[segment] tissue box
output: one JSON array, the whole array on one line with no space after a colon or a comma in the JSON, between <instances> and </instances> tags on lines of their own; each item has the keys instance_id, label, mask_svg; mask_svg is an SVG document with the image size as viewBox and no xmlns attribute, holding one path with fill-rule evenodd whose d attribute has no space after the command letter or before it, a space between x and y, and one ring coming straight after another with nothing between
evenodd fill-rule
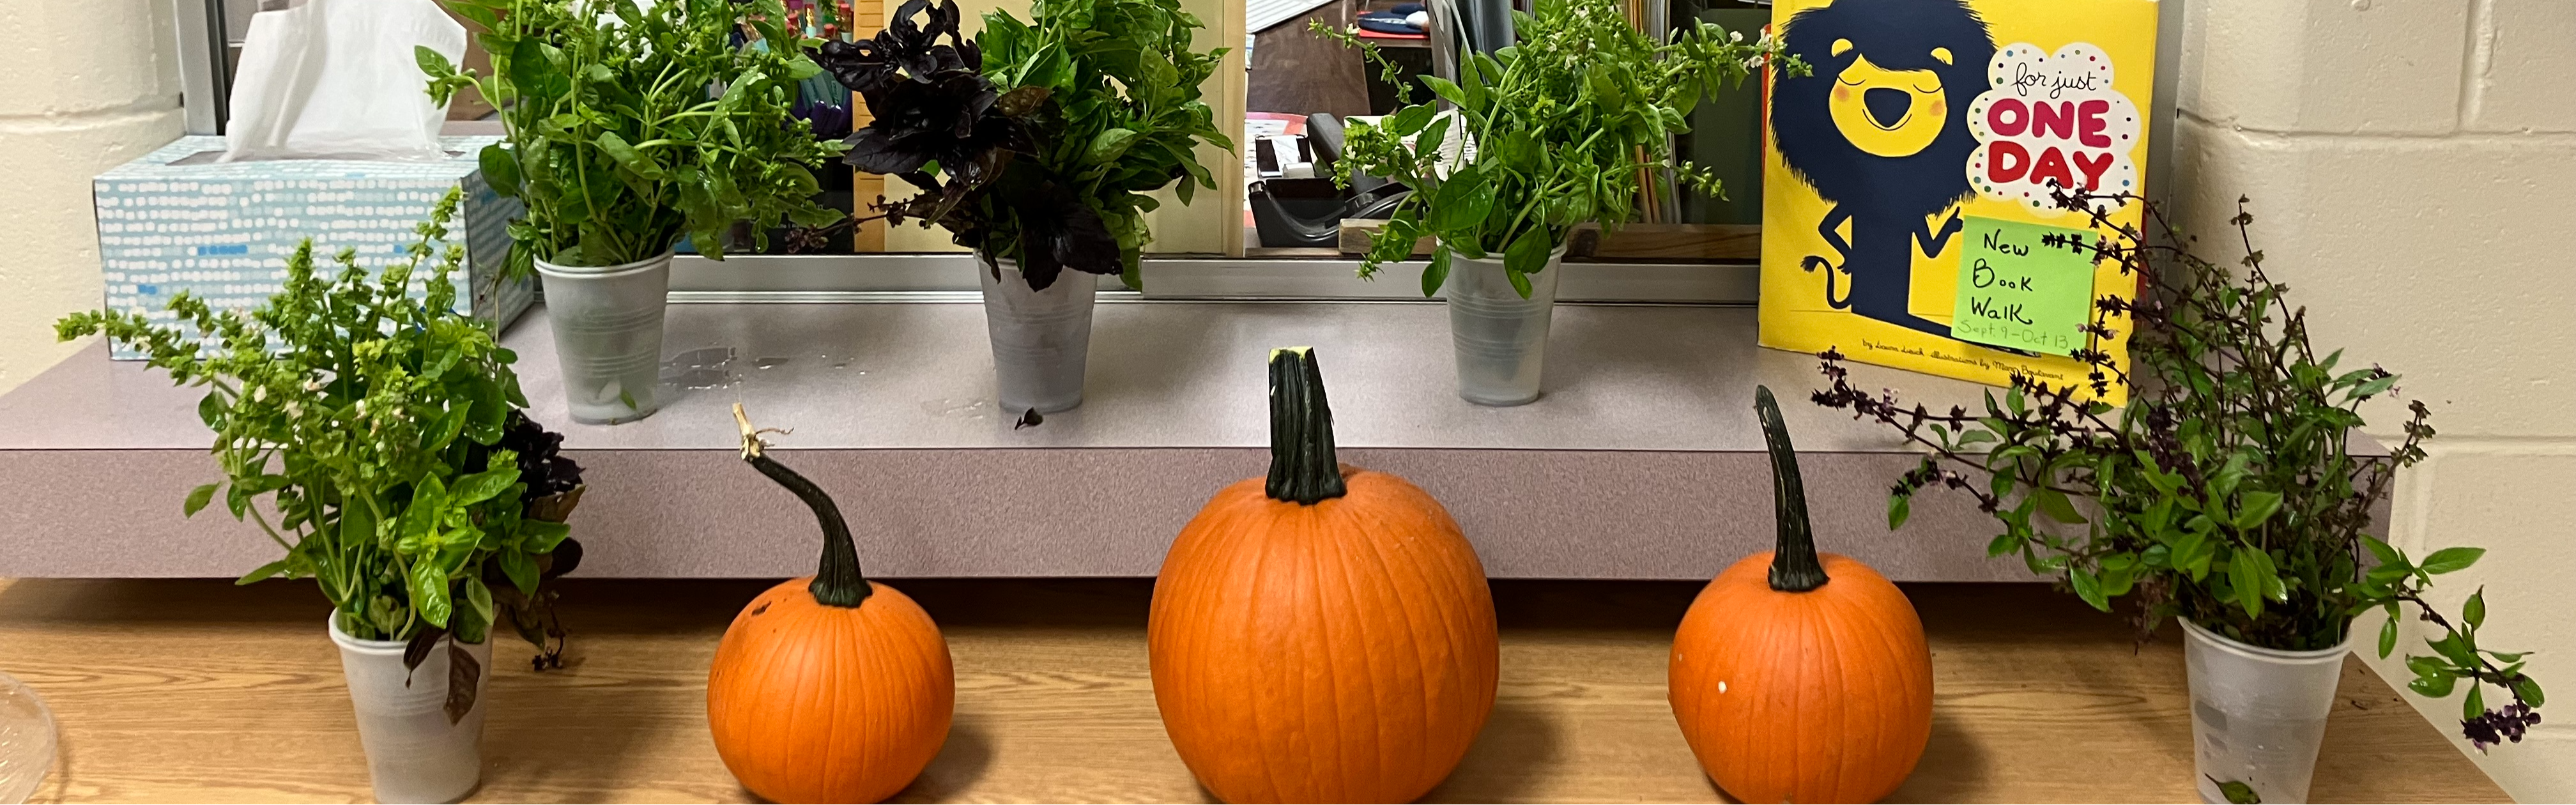
<instances>
[{"instance_id":1,"label":"tissue box","mask_svg":"<svg viewBox=\"0 0 2576 805\"><path fill-rule=\"evenodd\" d=\"M484 182L477 167L477 153L497 136L442 137L449 160L432 162L301 160L220 163L211 161L226 148L222 136L188 136L94 178L93 189L108 310L142 311L156 323L175 323L165 304L177 292L186 290L217 308L255 309L282 287L285 260L305 237L313 238L317 270L336 270L327 259L343 248L355 248L359 264L373 271L409 259L405 251L418 237L414 229L452 187L464 187L458 218L450 224L451 239L461 233L467 253L455 311L507 325L532 303L534 279L502 280L511 244L506 225L524 211L520 201L499 196ZM119 360L145 356L120 346L112 355ZM422 279L415 279L414 295L425 293ZM446 243L431 244L443 254Z\"/></svg>"}]
</instances>

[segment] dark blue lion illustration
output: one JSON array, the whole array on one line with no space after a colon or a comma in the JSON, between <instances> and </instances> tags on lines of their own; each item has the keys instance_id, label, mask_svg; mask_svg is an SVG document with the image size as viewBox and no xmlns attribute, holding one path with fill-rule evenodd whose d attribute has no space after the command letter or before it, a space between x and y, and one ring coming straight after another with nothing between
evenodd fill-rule
<instances>
[{"instance_id":1,"label":"dark blue lion illustration","mask_svg":"<svg viewBox=\"0 0 2576 805\"><path fill-rule=\"evenodd\" d=\"M1936 230L1929 219L1972 195L1963 165L1977 145L1966 122L1967 107L1988 86L1985 74L1995 48L1987 26L1963 0L1837 0L1830 5L1797 12L1783 27L1784 48L1812 68L1806 77L1779 77L1773 85L1770 115L1775 145L1788 168L1832 206L1817 228L1836 256L1806 255L1802 268L1825 273L1827 304L1873 319L1948 338L1949 327L1911 314L1908 305L1914 251L1938 258L1963 226L1955 210Z\"/></svg>"}]
</instances>

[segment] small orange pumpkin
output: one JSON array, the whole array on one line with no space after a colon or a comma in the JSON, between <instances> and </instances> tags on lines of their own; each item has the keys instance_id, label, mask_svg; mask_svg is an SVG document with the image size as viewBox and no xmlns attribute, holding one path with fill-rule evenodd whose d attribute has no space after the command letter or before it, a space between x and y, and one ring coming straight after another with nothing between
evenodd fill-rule
<instances>
[{"instance_id":1,"label":"small orange pumpkin","mask_svg":"<svg viewBox=\"0 0 2576 805\"><path fill-rule=\"evenodd\" d=\"M1494 609L1480 561L1452 518L1430 495L1398 477L1337 464L1320 374L1310 350L1274 350L1270 363L1273 465L1267 478L1251 478L1221 490L1181 532L1159 573L1149 616L1149 653L1154 691L1168 734L1188 768L1209 791L1227 802L1407 802L1426 794L1460 762L1487 719L1496 693L1499 660Z\"/></svg>"},{"instance_id":2,"label":"small orange pumpkin","mask_svg":"<svg viewBox=\"0 0 2576 805\"><path fill-rule=\"evenodd\" d=\"M1770 390L1758 388L1757 403L1774 469L1779 531L1777 550L1746 557L1722 573L1698 595L1677 631L1670 665L1669 694L1680 728L1705 771L1726 793L1743 802L1872 802L1891 794L1914 769L1929 739L1933 688L1929 651L1919 617L1902 591L1856 559L1815 552L1795 453Z\"/></svg>"},{"instance_id":3,"label":"small orange pumpkin","mask_svg":"<svg viewBox=\"0 0 2576 805\"><path fill-rule=\"evenodd\" d=\"M955 689L950 654L938 627L924 610L898 590L863 578L847 526L830 498L802 476L772 460L737 404L734 411L743 433L742 458L812 507L826 536L818 574L781 583L756 597L732 622L718 648L708 680L708 719L720 758L751 793L774 802L878 802L905 788L940 751L951 724Z\"/></svg>"}]
</instances>

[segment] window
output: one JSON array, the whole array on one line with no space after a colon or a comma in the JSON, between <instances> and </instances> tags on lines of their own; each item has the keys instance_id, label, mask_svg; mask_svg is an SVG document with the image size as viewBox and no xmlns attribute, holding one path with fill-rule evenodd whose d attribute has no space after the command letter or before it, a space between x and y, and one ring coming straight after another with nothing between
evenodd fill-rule
<instances>
[{"instance_id":1,"label":"window","mask_svg":"<svg viewBox=\"0 0 2576 805\"><path fill-rule=\"evenodd\" d=\"M1409 272L1398 266L1377 282L1361 281L1354 275L1366 222L1331 222L1338 199L1300 207L1291 186L1317 192L1311 141L1301 149L1308 114L1337 117L1392 111L1398 90L1358 53L1310 35L1309 22L1350 28L1369 12L1390 12L1406 5L1399 0L1185 0L1184 6L1207 24L1194 46L1230 49L1203 97L1217 110L1221 130L1240 133L1237 153L1202 147L1201 162L1214 170L1220 188L1197 195L1194 205L1167 202L1149 218L1154 237L1143 268L1147 298L1421 298ZM1687 158L1715 169L1730 191L1724 199L1674 192L1668 182L1654 184L1643 207L1647 218L1603 239L1597 231L1578 231L1568 260L1583 267L1567 273L1559 297L1583 301L1752 302L1757 285L1762 144L1757 86L1704 101L1694 113L1693 131L1672 146ZM738 255L722 263L686 256L675 264L674 291L698 299L741 298L748 295L782 300L973 292L972 259L942 229L870 223L830 246L833 253ZM251 12L291 0L175 0L190 132L221 133L230 72ZM1422 24L1420 33L1407 34L1399 25L1373 34L1403 75L1453 73L1454 48L1508 39L1508 2L1526 6L1529 0L1432 0L1419 16L1373 14ZM1769 16L1767 0L1630 0L1631 14L1650 26L1714 22L1731 30L1757 30ZM1252 195L1254 190L1278 187L1279 210L1323 218L1304 242L1265 241ZM862 208L881 194L898 195L909 189L886 177L842 174L826 184L836 203ZM856 35L871 35L897 0L846 0ZM1007 7L1024 14L1019 0L958 0L971 32L986 11ZM2170 63L2181 26L2181 2L2165 3L2163 52L2158 55ZM2170 127L2173 78L2179 70L2160 70L2155 119L2160 127ZM462 98L451 108L451 120L468 121L491 114L478 98ZM2151 159L2150 188L2160 188L2169 159ZM2170 149L2169 128L2152 136L2160 153ZM865 125L865 106L852 101L853 125ZM1124 291L1115 278L1102 278L1102 289ZM477 48L467 62L487 70ZM810 0L788 0L792 9L809 8Z\"/></svg>"}]
</instances>

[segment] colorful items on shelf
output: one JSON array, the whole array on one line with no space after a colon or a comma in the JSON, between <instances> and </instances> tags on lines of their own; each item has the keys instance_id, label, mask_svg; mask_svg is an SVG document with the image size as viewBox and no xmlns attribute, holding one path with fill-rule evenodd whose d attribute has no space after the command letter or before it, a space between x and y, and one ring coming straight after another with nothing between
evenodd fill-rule
<instances>
[{"instance_id":1,"label":"colorful items on shelf","mask_svg":"<svg viewBox=\"0 0 2576 805\"><path fill-rule=\"evenodd\" d=\"M950 727L956 692L948 645L930 616L902 592L864 578L849 531L835 503L814 484L766 455L766 446L738 403L732 408L741 433L743 459L811 507L826 538L817 574L780 583L754 599L735 619L719 645L708 680L708 720L720 758L747 789L772 802L877 802L904 788L940 751Z\"/></svg>"},{"instance_id":2,"label":"colorful items on shelf","mask_svg":"<svg viewBox=\"0 0 2576 805\"><path fill-rule=\"evenodd\" d=\"M1311 349L1275 349L1269 363L1273 463L1267 477L1243 480L1217 493L1176 539L1157 579L1147 630L1154 691L1169 737L1192 773L1208 790L1227 802L1408 802L1425 794L1459 764L1487 720L1498 684L1499 658L1494 607L1479 558L1445 509L1421 489L1398 477L1338 464L1322 379Z\"/></svg>"},{"instance_id":3,"label":"colorful items on shelf","mask_svg":"<svg viewBox=\"0 0 2576 805\"><path fill-rule=\"evenodd\" d=\"M1919 618L1904 593L1874 570L1846 556L1816 553L1795 453L1773 396L1766 387L1757 389L1757 404L1774 470L1779 536L1775 551L1748 556L1723 572L1694 600L1675 636L1669 683L1670 702L1685 737L1707 774L1730 795L1743 802L1873 802L1893 792L1915 768L1930 735L1933 685L1929 650Z\"/></svg>"}]
</instances>

